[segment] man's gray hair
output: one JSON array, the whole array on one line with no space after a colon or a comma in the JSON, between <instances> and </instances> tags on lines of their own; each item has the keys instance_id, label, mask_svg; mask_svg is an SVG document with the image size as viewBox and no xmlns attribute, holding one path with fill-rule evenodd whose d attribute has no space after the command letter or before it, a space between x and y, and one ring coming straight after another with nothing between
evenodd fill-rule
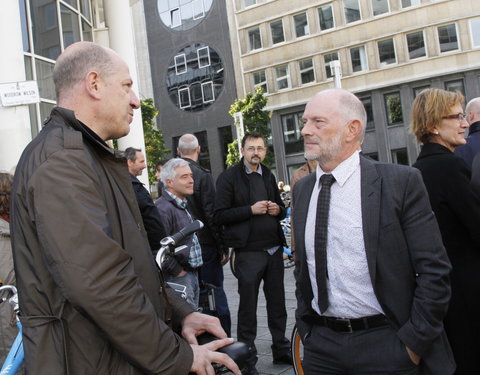
<instances>
[{"instance_id":1,"label":"man's gray hair","mask_svg":"<svg viewBox=\"0 0 480 375\"><path fill-rule=\"evenodd\" d=\"M164 186L167 186L167 179L174 180L176 176L176 168L185 166L189 166L188 162L180 158L173 158L163 165L163 166L160 173L160 179Z\"/></svg>"},{"instance_id":2,"label":"man's gray hair","mask_svg":"<svg viewBox=\"0 0 480 375\"><path fill-rule=\"evenodd\" d=\"M79 82L84 79L87 74L92 71L96 71L99 75L107 76L113 73L115 69L115 65L113 60L114 54L109 49L92 42L80 42L80 43L70 46L71 50L63 53L57 60L53 72L53 78L56 91L57 101L63 93L67 92L71 89Z\"/></svg>"},{"instance_id":3,"label":"man's gray hair","mask_svg":"<svg viewBox=\"0 0 480 375\"><path fill-rule=\"evenodd\" d=\"M186 155L190 155L194 153L197 148L198 148L199 144L198 140L196 136L192 134L185 134L180 137L178 145L178 149L180 153Z\"/></svg>"},{"instance_id":4,"label":"man's gray hair","mask_svg":"<svg viewBox=\"0 0 480 375\"><path fill-rule=\"evenodd\" d=\"M136 161L136 154L137 152L141 152L143 150L136 148L132 147L128 147L124 152L124 155L126 159L131 161L134 162Z\"/></svg>"}]
</instances>

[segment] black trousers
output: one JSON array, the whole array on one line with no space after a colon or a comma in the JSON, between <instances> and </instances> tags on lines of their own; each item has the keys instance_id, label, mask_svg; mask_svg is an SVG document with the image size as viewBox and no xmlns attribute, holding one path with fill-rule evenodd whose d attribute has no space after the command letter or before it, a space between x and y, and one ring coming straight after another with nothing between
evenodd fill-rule
<instances>
[{"instance_id":1,"label":"black trousers","mask_svg":"<svg viewBox=\"0 0 480 375\"><path fill-rule=\"evenodd\" d=\"M285 303L283 253L280 247L272 256L265 251L235 251L235 266L238 283L239 303L237 333L238 340L244 342L251 347L254 354L254 362L256 362L256 351L254 342L257 334L257 310L259 286L263 279L264 284L263 288L266 302L268 325L272 338L272 352L274 358L286 354L289 350L289 341L285 336L287 316Z\"/></svg>"},{"instance_id":2,"label":"black trousers","mask_svg":"<svg viewBox=\"0 0 480 375\"><path fill-rule=\"evenodd\" d=\"M312 331L304 341L304 350L303 367L305 375L419 375L419 367L412 362L406 350L406 346L399 340L394 329L388 325L381 327L358 331L353 333L339 333L325 327L313 326Z\"/></svg>"}]
</instances>

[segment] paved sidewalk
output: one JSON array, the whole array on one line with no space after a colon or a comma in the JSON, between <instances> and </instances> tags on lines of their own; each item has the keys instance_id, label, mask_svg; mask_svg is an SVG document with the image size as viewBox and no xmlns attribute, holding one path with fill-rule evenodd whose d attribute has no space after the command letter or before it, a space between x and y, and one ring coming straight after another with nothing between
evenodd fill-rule
<instances>
[{"instance_id":1,"label":"paved sidewalk","mask_svg":"<svg viewBox=\"0 0 480 375\"><path fill-rule=\"evenodd\" d=\"M259 359L256 367L261 375L294 375L293 367L286 365L274 365L272 362L272 356L270 347L271 343L271 338L267 323L267 319L265 298L263 292L263 283L260 287L257 316L258 321L256 345ZM226 292L232 317L232 335L236 338L238 305L239 300L237 290L237 281L231 272L228 263L224 268L225 277L224 288ZM293 272L293 268L285 269L285 280L284 280L286 296L286 304L288 316L286 336L290 339L291 334L294 324L294 314L296 306L295 291L295 286Z\"/></svg>"}]
</instances>

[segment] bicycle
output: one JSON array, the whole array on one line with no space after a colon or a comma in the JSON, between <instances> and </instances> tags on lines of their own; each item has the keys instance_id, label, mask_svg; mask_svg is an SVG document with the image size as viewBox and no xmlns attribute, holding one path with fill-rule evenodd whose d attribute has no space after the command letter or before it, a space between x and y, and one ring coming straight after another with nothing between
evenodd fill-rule
<instances>
[{"instance_id":1,"label":"bicycle","mask_svg":"<svg viewBox=\"0 0 480 375\"><path fill-rule=\"evenodd\" d=\"M293 361L293 367L295 375L304 375L302 364L303 356L303 346L300 335L298 331L296 324L292 330L291 341L291 350Z\"/></svg>"},{"instance_id":2,"label":"bicycle","mask_svg":"<svg viewBox=\"0 0 480 375\"><path fill-rule=\"evenodd\" d=\"M4 363L0 371L0 375L16 374L18 370L23 362L24 358L24 353L22 337L22 327L19 318L19 314L18 297L17 288L12 285L0 285L0 294L3 294L3 292L7 292L11 297L4 297L0 299L0 303L8 302L12 307L16 315L16 323L19 331L15 339Z\"/></svg>"}]
</instances>

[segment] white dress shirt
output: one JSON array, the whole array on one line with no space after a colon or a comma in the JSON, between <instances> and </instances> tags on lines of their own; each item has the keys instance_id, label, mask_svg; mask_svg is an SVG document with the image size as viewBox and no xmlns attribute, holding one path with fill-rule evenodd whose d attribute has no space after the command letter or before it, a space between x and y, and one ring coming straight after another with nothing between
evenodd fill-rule
<instances>
[{"instance_id":1,"label":"white dress shirt","mask_svg":"<svg viewBox=\"0 0 480 375\"><path fill-rule=\"evenodd\" d=\"M329 306L324 315L347 318L355 318L379 314L383 311L374 293L368 268L363 235L361 196L361 174L359 152L357 151L331 171L336 180L331 187L331 195L328 225L327 252L327 267L328 273L327 286L329 302ZM319 315L318 298L318 292L316 280L314 238L318 195L321 187L319 180L324 173L321 168L317 165L316 176L317 181L311 196L307 217L305 235L305 242L307 261L310 279L313 291L312 307Z\"/></svg>"}]
</instances>

